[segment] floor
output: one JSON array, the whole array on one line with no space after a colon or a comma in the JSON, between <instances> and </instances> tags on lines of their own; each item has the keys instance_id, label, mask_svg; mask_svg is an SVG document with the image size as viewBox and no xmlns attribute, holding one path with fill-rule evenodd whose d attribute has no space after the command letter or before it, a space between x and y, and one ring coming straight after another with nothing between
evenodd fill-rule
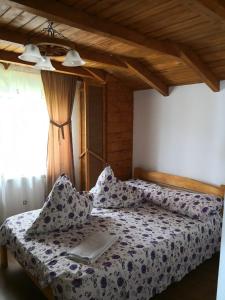
<instances>
[{"instance_id":1,"label":"floor","mask_svg":"<svg viewBox=\"0 0 225 300\"><path fill-rule=\"evenodd\" d=\"M216 300L216 291L218 267L219 256L215 255L213 258L204 263L195 270L188 275L180 282L172 285L166 291L159 295L150 300ZM40 291L31 283L31 281L23 271L22 269L10 255L9 260L9 268L6 270L0 270L0 300L42 300L46 299L42 295Z\"/></svg>"}]
</instances>

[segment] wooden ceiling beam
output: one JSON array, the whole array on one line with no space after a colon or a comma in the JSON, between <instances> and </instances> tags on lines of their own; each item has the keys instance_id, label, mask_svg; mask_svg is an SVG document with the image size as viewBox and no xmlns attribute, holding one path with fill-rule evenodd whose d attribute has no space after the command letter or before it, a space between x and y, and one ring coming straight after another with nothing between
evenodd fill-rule
<instances>
[{"instance_id":1,"label":"wooden ceiling beam","mask_svg":"<svg viewBox=\"0 0 225 300\"><path fill-rule=\"evenodd\" d=\"M57 22L73 27L89 32L110 38L111 39L128 44L135 47L141 48L145 50L153 50L161 52L169 55L176 56L176 49L173 43L165 41L161 41L156 39L149 38L133 30L131 30L123 26L118 25L105 20L85 13L77 9L71 9L71 7L57 1L51 0L38 0L40 1L32 0L18 0L14 1L6 0L1 0L1 1L13 7L16 7L39 16L41 16L55 22Z\"/></svg>"},{"instance_id":2,"label":"wooden ceiling beam","mask_svg":"<svg viewBox=\"0 0 225 300\"><path fill-rule=\"evenodd\" d=\"M179 49L180 53L179 55L182 60L196 72L205 84L207 84L212 91L217 92L220 90L220 82L211 71L207 66L208 65L204 64L198 55L190 49L180 46Z\"/></svg>"},{"instance_id":3,"label":"wooden ceiling beam","mask_svg":"<svg viewBox=\"0 0 225 300\"><path fill-rule=\"evenodd\" d=\"M76 76L84 78L88 78L95 79L89 72L81 67L77 67L73 68L64 67L61 63L54 61L53 64L56 69L56 71L55 72L67 74ZM31 63L25 62L19 59L18 60L18 55L17 53L1 50L0 51L0 62L7 63L11 63L23 66L29 67L33 67L33 64Z\"/></svg>"},{"instance_id":4,"label":"wooden ceiling beam","mask_svg":"<svg viewBox=\"0 0 225 300\"><path fill-rule=\"evenodd\" d=\"M89 73L98 81L103 84L106 84L106 73L104 71L92 68L87 68L83 67L83 69L84 69Z\"/></svg>"},{"instance_id":5,"label":"wooden ceiling beam","mask_svg":"<svg viewBox=\"0 0 225 300\"><path fill-rule=\"evenodd\" d=\"M54 42L59 44L62 43L67 46L71 48L75 48L79 53L84 60L109 66L124 68L127 68L125 67L127 66L114 56L114 57L102 52L94 50L95 49L86 49L80 46L69 41L56 38L54 38ZM3 29L0 28L0 40L9 41L7 42L23 45L27 43L29 36L29 34L22 33L13 31L5 28ZM51 38L50 38L43 36L39 35L37 36L33 36L31 40L33 42L52 42Z\"/></svg>"},{"instance_id":6,"label":"wooden ceiling beam","mask_svg":"<svg viewBox=\"0 0 225 300\"><path fill-rule=\"evenodd\" d=\"M145 66L135 60L131 59L126 59L125 62L130 69L142 80L150 86L150 87L155 89L164 96L168 96L169 94L169 89L167 85L156 75L151 73Z\"/></svg>"},{"instance_id":7,"label":"wooden ceiling beam","mask_svg":"<svg viewBox=\"0 0 225 300\"><path fill-rule=\"evenodd\" d=\"M10 63L2 62L1 62L0 61L0 65L1 63L6 71L9 67L10 65Z\"/></svg>"}]
</instances>

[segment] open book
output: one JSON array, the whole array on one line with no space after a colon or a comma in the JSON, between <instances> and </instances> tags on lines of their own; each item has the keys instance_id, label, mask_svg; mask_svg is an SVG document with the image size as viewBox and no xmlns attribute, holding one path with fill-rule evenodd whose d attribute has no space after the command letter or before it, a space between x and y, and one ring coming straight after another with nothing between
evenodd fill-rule
<instances>
[{"instance_id":1,"label":"open book","mask_svg":"<svg viewBox=\"0 0 225 300\"><path fill-rule=\"evenodd\" d=\"M118 238L116 236L112 235L111 236L109 232L96 232L91 234L82 241L81 243L68 253L68 258L74 261L86 264L89 264L94 262L107 250L115 243Z\"/></svg>"}]
</instances>

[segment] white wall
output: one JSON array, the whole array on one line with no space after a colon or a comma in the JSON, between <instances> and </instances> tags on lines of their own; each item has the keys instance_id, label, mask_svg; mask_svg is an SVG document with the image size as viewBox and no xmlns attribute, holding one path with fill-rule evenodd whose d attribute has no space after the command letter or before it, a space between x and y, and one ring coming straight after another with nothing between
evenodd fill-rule
<instances>
[{"instance_id":1,"label":"white wall","mask_svg":"<svg viewBox=\"0 0 225 300\"><path fill-rule=\"evenodd\" d=\"M188 177L215 184L225 184L225 80L221 84L221 91L216 93L212 92L205 84L198 84L176 87L172 89L169 97L164 97L152 90L138 91L134 93L134 129L133 152L133 167L139 166L148 169L155 170Z\"/></svg>"}]
</instances>

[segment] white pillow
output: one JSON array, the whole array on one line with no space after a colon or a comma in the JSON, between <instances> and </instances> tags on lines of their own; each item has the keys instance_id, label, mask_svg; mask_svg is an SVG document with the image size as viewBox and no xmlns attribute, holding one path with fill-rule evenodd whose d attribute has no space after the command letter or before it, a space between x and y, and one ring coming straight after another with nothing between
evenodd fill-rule
<instances>
[{"instance_id":1,"label":"white pillow","mask_svg":"<svg viewBox=\"0 0 225 300\"><path fill-rule=\"evenodd\" d=\"M40 213L29 229L27 230L27 234L42 233L50 232L56 230L66 230L74 227L75 226L79 226L85 223L91 212L93 205L93 195L87 192L77 192L72 186L72 184L69 179L66 175L61 175L56 181L49 195L47 200L41 210Z\"/></svg>"}]
</instances>

